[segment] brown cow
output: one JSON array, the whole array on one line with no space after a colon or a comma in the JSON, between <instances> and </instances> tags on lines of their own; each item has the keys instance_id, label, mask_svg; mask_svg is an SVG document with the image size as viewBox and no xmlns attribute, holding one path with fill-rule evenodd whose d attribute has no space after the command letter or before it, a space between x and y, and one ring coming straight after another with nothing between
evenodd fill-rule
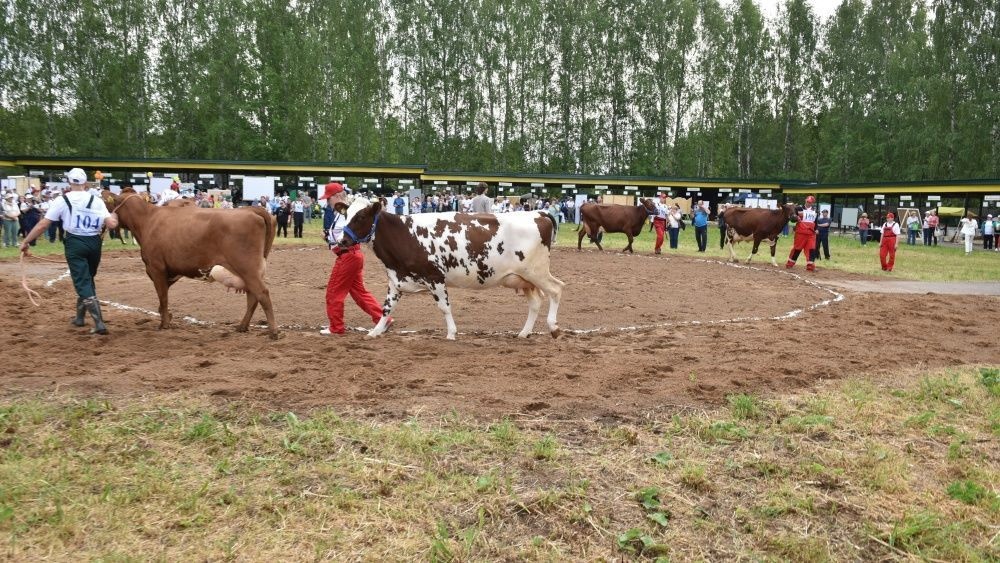
<instances>
[{"instance_id":1,"label":"brown cow","mask_svg":"<svg viewBox=\"0 0 1000 563\"><path fill-rule=\"evenodd\" d=\"M776 210L765 209L733 207L725 210L723 216L727 229L726 233L732 262L738 261L734 248L734 243L746 240L753 240L753 248L751 253L745 261L749 263L758 250L761 241L767 240L770 247L772 265L778 266L775 260L776 244L779 236L791 217L795 216L796 210L795 204L787 204Z\"/></svg>"},{"instance_id":2,"label":"brown cow","mask_svg":"<svg viewBox=\"0 0 1000 563\"><path fill-rule=\"evenodd\" d=\"M578 230L578 250L582 250L582 239L586 234L592 242L597 245L599 250L603 250L600 241L600 231L612 233L624 233L628 239L628 244L622 251L634 252L632 248L633 239L639 235L645 222L649 216L655 213L655 206L651 199L643 198L638 205L632 206L616 204L601 204L590 202L583 204L580 208L581 224Z\"/></svg>"},{"instance_id":3,"label":"brown cow","mask_svg":"<svg viewBox=\"0 0 1000 563\"><path fill-rule=\"evenodd\" d=\"M272 339L278 337L269 290L264 282L266 263L276 232L276 220L265 209L252 207L245 210L228 210L165 206L159 207L144 201L131 190L124 190L121 195L111 197L121 225L129 229L140 243L140 252L148 275L153 282L159 299L160 329L170 327L171 317L168 307L168 288L182 277L221 282L229 288L247 292L247 306L245 315L236 329L245 333L259 302L264 310Z\"/></svg>"}]
</instances>

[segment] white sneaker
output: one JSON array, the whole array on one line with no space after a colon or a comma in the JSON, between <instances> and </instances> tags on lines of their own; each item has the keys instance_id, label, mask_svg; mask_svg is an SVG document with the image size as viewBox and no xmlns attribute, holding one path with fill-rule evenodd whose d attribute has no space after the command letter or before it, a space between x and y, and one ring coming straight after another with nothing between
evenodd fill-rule
<instances>
[{"instance_id":1,"label":"white sneaker","mask_svg":"<svg viewBox=\"0 0 1000 563\"><path fill-rule=\"evenodd\" d=\"M324 328L319 331L321 335L331 335L332 333L329 328Z\"/></svg>"}]
</instances>

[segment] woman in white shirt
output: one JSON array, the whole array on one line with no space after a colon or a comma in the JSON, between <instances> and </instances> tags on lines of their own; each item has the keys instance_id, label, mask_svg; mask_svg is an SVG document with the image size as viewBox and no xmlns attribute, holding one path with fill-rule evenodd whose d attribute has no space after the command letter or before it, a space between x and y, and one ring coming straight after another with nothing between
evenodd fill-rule
<instances>
[{"instance_id":1,"label":"woman in white shirt","mask_svg":"<svg viewBox=\"0 0 1000 563\"><path fill-rule=\"evenodd\" d=\"M970 255L973 248L973 242L978 226L978 222L973 213L968 213L966 217L960 220L960 233L964 236L965 246L965 251L966 255Z\"/></svg>"}]
</instances>

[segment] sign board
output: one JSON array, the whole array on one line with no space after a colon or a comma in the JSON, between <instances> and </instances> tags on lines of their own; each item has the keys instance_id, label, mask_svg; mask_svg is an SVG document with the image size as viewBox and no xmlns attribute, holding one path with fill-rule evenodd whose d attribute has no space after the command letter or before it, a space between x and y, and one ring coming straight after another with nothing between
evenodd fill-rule
<instances>
[{"instance_id":1,"label":"sign board","mask_svg":"<svg viewBox=\"0 0 1000 563\"><path fill-rule=\"evenodd\" d=\"M448 182L446 181L439 180L437 181L433 181L434 185L447 185Z\"/></svg>"},{"instance_id":2,"label":"sign board","mask_svg":"<svg viewBox=\"0 0 1000 563\"><path fill-rule=\"evenodd\" d=\"M845 207L841 211L838 227L849 226L856 226L858 222L858 209Z\"/></svg>"},{"instance_id":3,"label":"sign board","mask_svg":"<svg viewBox=\"0 0 1000 563\"><path fill-rule=\"evenodd\" d=\"M512 183L506 182L500 182L499 185L501 186L508 187L512 187Z\"/></svg>"},{"instance_id":4,"label":"sign board","mask_svg":"<svg viewBox=\"0 0 1000 563\"><path fill-rule=\"evenodd\" d=\"M576 187L576 185L574 184L562 184L562 188L565 189L571 189Z\"/></svg>"},{"instance_id":5,"label":"sign board","mask_svg":"<svg viewBox=\"0 0 1000 563\"><path fill-rule=\"evenodd\" d=\"M912 200L912 196L906 195L905 196L901 196L898 198L902 201L910 201Z\"/></svg>"},{"instance_id":6,"label":"sign board","mask_svg":"<svg viewBox=\"0 0 1000 563\"><path fill-rule=\"evenodd\" d=\"M546 187L544 183L533 183L532 182L531 187L538 188Z\"/></svg>"},{"instance_id":7,"label":"sign board","mask_svg":"<svg viewBox=\"0 0 1000 563\"><path fill-rule=\"evenodd\" d=\"M32 176L39 177L44 175L43 171L39 170L30 170L29 172L29 176Z\"/></svg>"},{"instance_id":8,"label":"sign board","mask_svg":"<svg viewBox=\"0 0 1000 563\"><path fill-rule=\"evenodd\" d=\"M1000 201L1000 195L986 195L985 197L984 195L984 200L989 201Z\"/></svg>"},{"instance_id":9,"label":"sign board","mask_svg":"<svg viewBox=\"0 0 1000 563\"><path fill-rule=\"evenodd\" d=\"M214 174L199 174L198 177L204 179L214 179Z\"/></svg>"},{"instance_id":10,"label":"sign board","mask_svg":"<svg viewBox=\"0 0 1000 563\"><path fill-rule=\"evenodd\" d=\"M729 188L722 188L718 190L721 193L731 193L732 190Z\"/></svg>"},{"instance_id":11,"label":"sign board","mask_svg":"<svg viewBox=\"0 0 1000 563\"><path fill-rule=\"evenodd\" d=\"M885 195L883 194L874 194L873 197L876 200L883 200L885 199Z\"/></svg>"},{"instance_id":12,"label":"sign board","mask_svg":"<svg viewBox=\"0 0 1000 563\"><path fill-rule=\"evenodd\" d=\"M262 177L246 176L243 180L243 190L242 199L245 201L259 200L261 196L265 196L269 198L273 198L275 194L274 185L274 180L269 177Z\"/></svg>"},{"instance_id":13,"label":"sign board","mask_svg":"<svg viewBox=\"0 0 1000 563\"><path fill-rule=\"evenodd\" d=\"M171 178L152 177L150 184L150 194L159 194L170 187L172 180Z\"/></svg>"}]
</instances>

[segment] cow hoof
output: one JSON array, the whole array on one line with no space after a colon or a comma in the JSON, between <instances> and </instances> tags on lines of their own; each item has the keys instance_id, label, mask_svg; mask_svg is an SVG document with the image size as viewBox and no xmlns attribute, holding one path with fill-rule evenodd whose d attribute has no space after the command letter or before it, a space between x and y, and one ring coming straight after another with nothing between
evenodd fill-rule
<instances>
[{"instance_id":1,"label":"cow hoof","mask_svg":"<svg viewBox=\"0 0 1000 563\"><path fill-rule=\"evenodd\" d=\"M550 332L550 334L553 339L557 339L561 337L562 333L561 329L557 328Z\"/></svg>"},{"instance_id":2,"label":"cow hoof","mask_svg":"<svg viewBox=\"0 0 1000 563\"><path fill-rule=\"evenodd\" d=\"M456 339L455 335L451 334L453 335L448 335L447 334L446 339L451 341L455 341Z\"/></svg>"},{"instance_id":3,"label":"cow hoof","mask_svg":"<svg viewBox=\"0 0 1000 563\"><path fill-rule=\"evenodd\" d=\"M241 326L237 326L235 329L236 332L244 333L248 331L248 327Z\"/></svg>"},{"instance_id":4,"label":"cow hoof","mask_svg":"<svg viewBox=\"0 0 1000 563\"><path fill-rule=\"evenodd\" d=\"M530 336L530 332L522 332L518 334L518 338L525 339L526 339Z\"/></svg>"}]
</instances>

